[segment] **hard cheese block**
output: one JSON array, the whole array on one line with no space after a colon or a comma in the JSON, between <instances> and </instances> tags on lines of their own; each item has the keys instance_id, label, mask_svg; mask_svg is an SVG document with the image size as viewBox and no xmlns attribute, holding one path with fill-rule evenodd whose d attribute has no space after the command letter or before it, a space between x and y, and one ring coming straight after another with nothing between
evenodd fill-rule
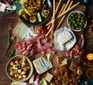
<instances>
[{"instance_id":1,"label":"hard cheese block","mask_svg":"<svg viewBox=\"0 0 93 85\"><path fill-rule=\"evenodd\" d=\"M53 75L47 72L45 78L49 83L52 79L53 77Z\"/></svg>"},{"instance_id":2,"label":"hard cheese block","mask_svg":"<svg viewBox=\"0 0 93 85\"><path fill-rule=\"evenodd\" d=\"M45 58L41 57L33 61L33 63L37 72L37 73L41 74L45 72L53 67L50 61L49 63Z\"/></svg>"},{"instance_id":3,"label":"hard cheese block","mask_svg":"<svg viewBox=\"0 0 93 85\"><path fill-rule=\"evenodd\" d=\"M19 22L15 28L14 27L13 33L15 36L21 39L27 40L28 39L33 36L37 36L37 34L35 34L33 27L32 25L30 28L21 21L19 19Z\"/></svg>"}]
</instances>

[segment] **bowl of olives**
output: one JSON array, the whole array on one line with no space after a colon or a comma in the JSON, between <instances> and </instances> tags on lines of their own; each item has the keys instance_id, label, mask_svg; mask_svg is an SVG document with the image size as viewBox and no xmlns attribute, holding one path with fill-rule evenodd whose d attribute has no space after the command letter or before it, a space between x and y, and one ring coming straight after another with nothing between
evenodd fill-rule
<instances>
[{"instance_id":1,"label":"bowl of olives","mask_svg":"<svg viewBox=\"0 0 93 85\"><path fill-rule=\"evenodd\" d=\"M79 32L83 30L85 28L87 24L87 20L84 13L82 11L76 10L74 11L72 11L72 12L68 14L67 19L67 23L70 28L74 31Z\"/></svg>"},{"instance_id":2,"label":"bowl of olives","mask_svg":"<svg viewBox=\"0 0 93 85\"><path fill-rule=\"evenodd\" d=\"M17 56L12 57L8 62L6 66L6 73L9 78L14 81L24 81L28 80L31 76L33 72L33 67L31 62L30 59L24 56L20 55L15 55Z\"/></svg>"}]
</instances>

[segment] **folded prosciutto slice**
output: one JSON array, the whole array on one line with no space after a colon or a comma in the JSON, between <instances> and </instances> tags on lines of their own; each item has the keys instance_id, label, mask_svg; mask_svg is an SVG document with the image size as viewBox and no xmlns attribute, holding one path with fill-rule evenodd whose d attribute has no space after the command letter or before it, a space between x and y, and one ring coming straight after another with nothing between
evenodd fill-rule
<instances>
[{"instance_id":1,"label":"folded prosciutto slice","mask_svg":"<svg viewBox=\"0 0 93 85\"><path fill-rule=\"evenodd\" d=\"M54 46L50 43L49 43L47 38L46 38L42 35L40 36L36 36L29 39L25 41L21 41L17 42L15 46L18 50L19 53L23 55L33 55L39 52L43 54L42 55L46 53L53 54L55 54L55 51L51 48Z\"/></svg>"},{"instance_id":2,"label":"folded prosciutto slice","mask_svg":"<svg viewBox=\"0 0 93 85\"><path fill-rule=\"evenodd\" d=\"M74 47L70 50L66 52L66 56L70 57L71 59L72 57L76 58L81 56L83 52L84 40L84 39L83 35L81 35Z\"/></svg>"}]
</instances>

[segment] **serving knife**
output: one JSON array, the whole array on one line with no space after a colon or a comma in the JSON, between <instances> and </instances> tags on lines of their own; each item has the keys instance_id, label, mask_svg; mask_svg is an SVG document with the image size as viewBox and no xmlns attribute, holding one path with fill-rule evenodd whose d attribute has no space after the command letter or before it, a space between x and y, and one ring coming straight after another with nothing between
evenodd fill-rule
<instances>
[{"instance_id":1,"label":"serving knife","mask_svg":"<svg viewBox=\"0 0 93 85\"><path fill-rule=\"evenodd\" d=\"M8 45L4 55L5 57L10 48L12 44L16 37L12 35L12 30L11 32L12 27L12 23L9 23L8 28Z\"/></svg>"}]
</instances>

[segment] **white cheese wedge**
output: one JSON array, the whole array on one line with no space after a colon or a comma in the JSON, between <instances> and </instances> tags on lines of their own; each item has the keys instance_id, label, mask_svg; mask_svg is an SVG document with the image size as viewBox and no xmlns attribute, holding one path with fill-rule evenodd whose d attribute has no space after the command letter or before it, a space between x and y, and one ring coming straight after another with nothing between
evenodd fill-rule
<instances>
[{"instance_id":1,"label":"white cheese wedge","mask_svg":"<svg viewBox=\"0 0 93 85\"><path fill-rule=\"evenodd\" d=\"M75 41L71 40L69 42L65 44L66 51L67 50L68 50L73 46L74 42Z\"/></svg>"},{"instance_id":2,"label":"white cheese wedge","mask_svg":"<svg viewBox=\"0 0 93 85\"><path fill-rule=\"evenodd\" d=\"M64 32L59 33L57 37L57 40L60 45L64 44L70 40L72 39L72 34L71 36L70 32L66 31L62 31Z\"/></svg>"},{"instance_id":3,"label":"white cheese wedge","mask_svg":"<svg viewBox=\"0 0 93 85\"><path fill-rule=\"evenodd\" d=\"M40 58L39 58L33 61L33 63L38 74L41 74L47 71L53 67L51 63L46 60L46 59L42 57Z\"/></svg>"},{"instance_id":4,"label":"white cheese wedge","mask_svg":"<svg viewBox=\"0 0 93 85\"><path fill-rule=\"evenodd\" d=\"M32 25L30 28L22 22L20 20L19 22L15 28L14 27L13 33L15 36L23 40L23 39L26 40L34 36L37 36L37 33L36 35L33 27Z\"/></svg>"},{"instance_id":5,"label":"white cheese wedge","mask_svg":"<svg viewBox=\"0 0 93 85\"><path fill-rule=\"evenodd\" d=\"M27 40L28 39L34 36L37 36L37 34L35 34L35 33L32 29L28 28L25 32L24 36L23 34L23 39Z\"/></svg>"},{"instance_id":6,"label":"white cheese wedge","mask_svg":"<svg viewBox=\"0 0 93 85\"><path fill-rule=\"evenodd\" d=\"M48 72L47 71L45 78L49 83L52 79L53 77L53 75Z\"/></svg>"},{"instance_id":7,"label":"white cheese wedge","mask_svg":"<svg viewBox=\"0 0 93 85\"><path fill-rule=\"evenodd\" d=\"M0 2L0 11L3 12L5 11L6 5Z\"/></svg>"}]
</instances>

